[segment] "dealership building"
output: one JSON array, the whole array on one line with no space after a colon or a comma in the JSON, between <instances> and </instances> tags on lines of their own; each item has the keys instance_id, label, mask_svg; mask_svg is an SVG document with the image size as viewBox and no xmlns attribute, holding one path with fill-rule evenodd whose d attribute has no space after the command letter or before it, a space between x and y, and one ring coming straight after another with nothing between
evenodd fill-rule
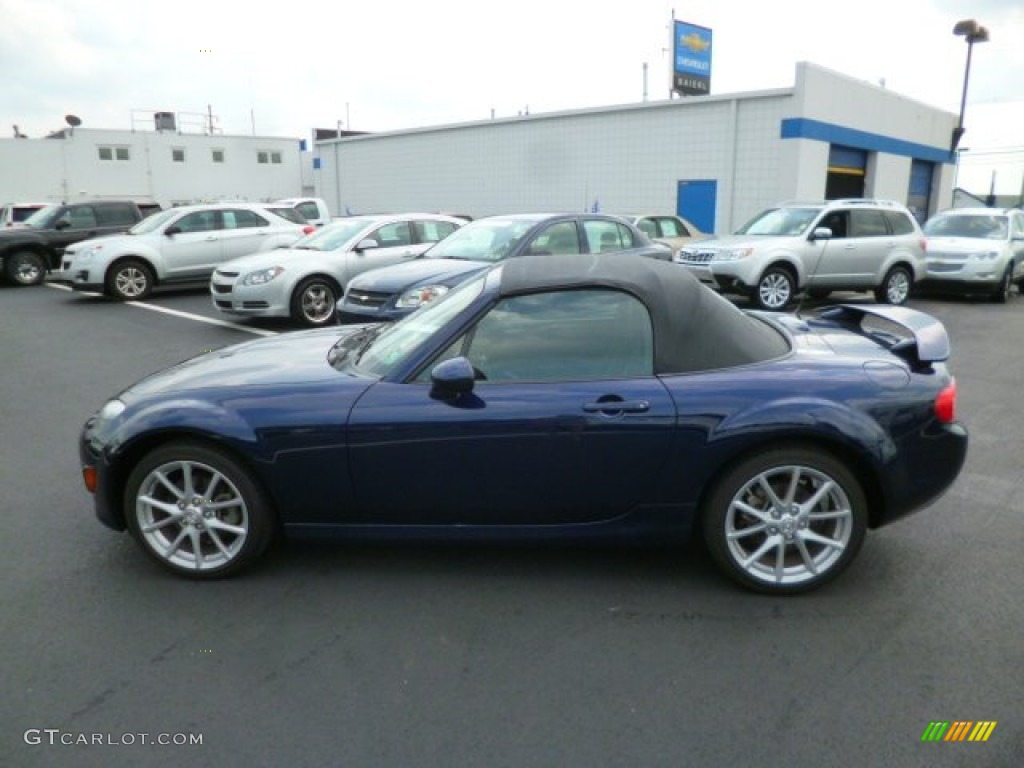
<instances>
[{"instance_id":1,"label":"dealership building","mask_svg":"<svg viewBox=\"0 0 1024 768\"><path fill-rule=\"evenodd\" d=\"M419 210L458 212L474 216L531 211L678 212L706 232L731 232L759 210L780 201L869 197L906 203L922 221L934 211L951 206L954 167L949 145L957 116L872 84L808 63L798 63L793 87L755 92L701 96L361 135L315 143L312 175L317 194L336 212Z\"/></svg>"}]
</instances>

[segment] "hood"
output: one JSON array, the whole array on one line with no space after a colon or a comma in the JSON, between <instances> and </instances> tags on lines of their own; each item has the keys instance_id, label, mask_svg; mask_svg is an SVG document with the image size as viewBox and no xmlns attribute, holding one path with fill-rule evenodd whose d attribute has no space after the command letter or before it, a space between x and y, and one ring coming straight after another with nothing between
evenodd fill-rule
<instances>
[{"instance_id":1,"label":"hood","mask_svg":"<svg viewBox=\"0 0 1024 768\"><path fill-rule=\"evenodd\" d=\"M943 236L928 236L927 241L926 256L946 254L953 255L964 255L978 253L1000 252L1007 243L1003 240L997 240L981 238L953 237Z\"/></svg>"},{"instance_id":2,"label":"hood","mask_svg":"<svg viewBox=\"0 0 1024 768\"><path fill-rule=\"evenodd\" d=\"M126 400L155 395L188 391L233 388L247 388L344 380L348 375L334 369L326 360L330 349L342 337L362 330L363 324L287 333L229 347L195 357L143 379L122 393Z\"/></svg>"},{"instance_id":3,"label":"hood","mask_svg":"<svg viewBox=\"0 0 1024 768\"><path fill-rule=\"evenodd\" d=\"M766 235L730 235L693 241L683 245L684 249L697 248L701 250L730 248L751 247L761 243L786 239L781 237Z\"/></svg>"},{"instance_id":4,"label":"hood","mask_svg":"<svg viewBox=\"0 0 1024 768\"><path fill-rule=\"evenodd\" d=\"M368 291L393 294L417 285L432 283L449 284L469 277L472 273L484 270L492 266L491 262L472 261L457 259L442 259L423 258L368 271L356 277L350 282L347 290Z\"/></svg>"},{"instance_id":5,"label":"hood","mask_svg":"<svg viewBox=\"0 0 1024 768\"><path fill-rule=\"evenodd\" d=\"M66 247L65 254L71 254L82 251L94 245L101 244L105 246L128 248L132 248L134 243L139 243L139 237L135 236L128 236L121 234L112 234L84 240L72 244Z\"/></svg>"},{"instance_id":6,"label":"hood","mask_svg":"<svg viewBox=\"0 0 1024 768\"><path fill-rule=\"evenodd\" d=\"M325 251L282 248L252 254L234 259L223 263L216 269L221 273L236 272L240 275L276 266L287 268L291 265L304 265L332 257L336 259L349 253L343 250Z\"/></svg>"}]
</instances>

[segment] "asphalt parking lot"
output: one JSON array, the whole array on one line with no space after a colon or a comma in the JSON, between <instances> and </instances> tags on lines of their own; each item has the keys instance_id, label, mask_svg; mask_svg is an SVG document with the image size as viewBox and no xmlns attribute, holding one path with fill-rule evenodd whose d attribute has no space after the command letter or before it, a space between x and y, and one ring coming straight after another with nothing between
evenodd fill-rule
<instances>
[{"instance_id":1,"label":"asphalt parking lot","mask_svg":"<svg viewBox=\"0 0 1024 768\"><path fill-rule=\"evenodd\" d=\"M797 598L768 598L746 593L719 575L697 545L682 549L599 549L287 544L239 579L197 584L163 574L130 540L99 525L79 476L76 439L82 422L109 397L139 377L203 351L295 328L284 320L233 324L212 310L205 290L155 294L144 306L123 305L47 286L23 289L0 287L0 509L3 610L0 637L6 694L0 704L0 766L587 766L1020 766L1024 755L1024 605L1021 383L1024 379L1024 298L1015 294L1005 307L961 298L911 301L944 320L952 338L960 417L972 434L967 467L950 493L933 506L870 536L847 573L823 590ZM930 721L997 721L986 743L921 743Z\"/></svg>"}]
</instances>

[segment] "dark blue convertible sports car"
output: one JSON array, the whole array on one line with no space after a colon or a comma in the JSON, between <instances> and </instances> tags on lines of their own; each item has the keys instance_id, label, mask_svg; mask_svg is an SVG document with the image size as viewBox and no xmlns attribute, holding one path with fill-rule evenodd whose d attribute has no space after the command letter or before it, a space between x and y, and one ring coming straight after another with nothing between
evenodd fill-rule
<instances>
[{"instance_id":1,"label":"dark blue convertible sports car","mask_svg":"<svg viewBox=\"0 0 1024 768\"><path fill-rule=\"evenodd\" d=\"M513 258L468 281L399 323L328 328L255 341L194 358L139 382L104 405L85 425L80 444L84 478L103 524L130 531L152 557L176 573L201 578L227 575L255 561L278 532L376 538L663 540L700 531L717 563L738 582L766 593L794 593L817 587L842 571L858 553L867 528L878 527L931 503L951 485L965 461L968 434L955 419L956 386L943 362L950 352L946 332L938 320L906 308L842 304L813 318L742 312L669 262L578 254Z\"/></svg>"}]
</instances>

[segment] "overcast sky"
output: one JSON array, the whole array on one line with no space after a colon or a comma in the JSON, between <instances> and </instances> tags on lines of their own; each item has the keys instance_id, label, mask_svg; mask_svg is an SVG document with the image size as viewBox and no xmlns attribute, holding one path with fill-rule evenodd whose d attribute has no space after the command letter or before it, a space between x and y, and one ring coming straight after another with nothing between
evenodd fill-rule
<instances>
[{"instance_id":1,"label":"overcast sky","mask_svg":"<svg viewBox=\"0 0 1024 768\"><path fill-rule=\"evenodd\" d=\"M936 107L958 112L967 46L950 32L958 19L974 17L990 29L991 42L975 46L963 147L997 152L963 165L968 175L996 161L1001 191L1018 191L1024 171L1024 0L771 0L606 0L522 0L512 3L478 0L304 0L292 3L245 0L177 0L168 4L133 0L0 0L0 136L12 136L12 123L33 138L64 126L64 114L77 114L88 128L130 128L132 110L206 113L209 104L223 131L306 138L314 127L380 131L497 117L635 102L643 97L643 62L649 63L649 99L667 98L671 15L714 30L712 93L727 93L792 86L797 61L808 61L875 83Z\"/></svg>"}]
</instances>

